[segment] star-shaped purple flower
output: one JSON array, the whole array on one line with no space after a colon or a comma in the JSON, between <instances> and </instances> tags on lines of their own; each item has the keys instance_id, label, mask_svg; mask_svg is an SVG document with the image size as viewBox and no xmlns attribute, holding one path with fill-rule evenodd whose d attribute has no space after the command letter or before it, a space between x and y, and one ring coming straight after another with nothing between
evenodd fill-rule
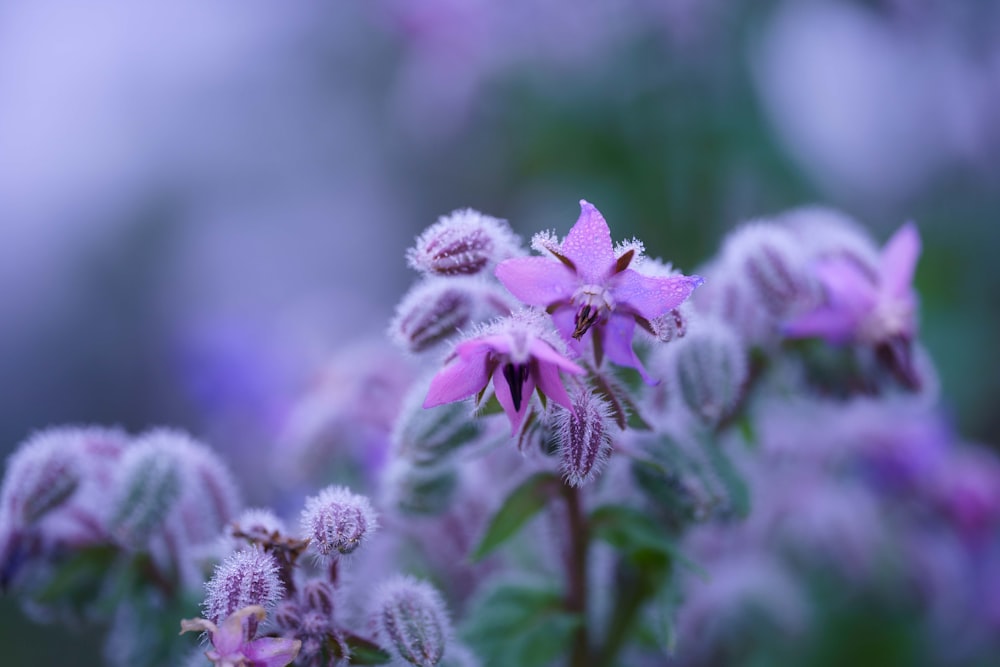
<instances>
[{"instance_id":1,"label":"star-shaped purple flower","mask_svg":"<svg viewBox=\"0 0 1000 667\"><path fill-rule=\"evenodd\" d=\"M561 244L544 239L539 243L552 257L524 257L505 260L496 267L495 275L516 297L526 304L546 308L552 315L556 327L574 351L579 351L578 342L589 334L594 338L595 351L599 356L602 350L613 363L637 369L648 383L654 383L631 348L636 323L651 331L649 322L678 307L703 280L700 276L666 275L659 276L647 275L629 267L642 249L638 242L620 247L618 253L613 245L608 225L599 211L588 202L581 200L581 215Z\"/></svg>"},{"instance_id":2,"label":"star-shaped purple flower","mask_svg":"<svg viewBox=\"0 0 1000 667\"><path fill-rule=\"evenodd\" d=\"M581 374L585 371L565 357L559 350L559 340L554 334L548 335L540 323L540 315L526 311L499 321L486 329L480 334L457 345L444 368L433 377L423 408L428 408L460 400L483 391L492 377L496 397L510 421L513 435L517 430L525 417L531 395L535 388L552 400L571 411L573 406L558 372Z\"/></svg>"},{"instance_id":3,"label":"star-shaped purple flower","mask_svg":"<svg viewBox=\"0 0 1000 667\"><path fill-rule=\"evenodd\" d=\"M210 633L213 648L204 654L218 667L285 667L295 659L301 647L301 641L296 639L264 637L253 639L250 627L254 627L266 617L263 607L252 605L239 610L229 616L218 626L204 618L186 619L181 621L181 634L190 631L205 631Z\"/></svg>"},{"instance_id":4,"label":"star-shaped purple flower","mask_svg":"<svg viewBox=\"0 0 1000 667\"><path fill-rule=\"evenodd\" d=\"M824 289L826 298L822 305L791 320L784 327L785 335L794 338L819 337L833 344L861 343L873 346L881 359L906 385L916 388L920 383L912 363L910 345L916 333L916 295L911 285L921 248L919 233L913 223L907 223L897 230L884 246L874 271L847 257L841 256L822 259L814 267L815 275Z\"/></svg>"},{"instance_id":5,"label":"star-shaped purple flower","mask_svg":"<svg viewBox=\"0 0 1000 667\"><path fill-rule=\"evenodd\" d=\"M919 234L913 223L906 223L887 242L881 253L875 274L852 259L841 256L826 258L815 264L814 271L826 294L826 302L813 310L799 316L786 324L785 333L791 337L819 337L835 344L854 342L879 344L896 337L912 339L916 329L916 298L911 284L921 247Z\"/></svg>"}]
</instances>

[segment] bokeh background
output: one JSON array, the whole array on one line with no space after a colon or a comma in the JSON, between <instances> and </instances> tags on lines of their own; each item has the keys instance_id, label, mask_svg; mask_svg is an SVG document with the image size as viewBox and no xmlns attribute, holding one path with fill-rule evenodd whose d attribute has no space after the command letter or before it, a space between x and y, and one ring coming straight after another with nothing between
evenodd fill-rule
<instances>
[{"instance_id":1,"label":"bokeh background","mask_svg":"<svg viewBox=\"0 0 1000 667\"><path fill-rule=\"evenodd\" d=\"M926 244L916 280L922 299L922 336L939 370L945 414L970 441L1000 443L1000 357L995 348L1000 332L1000 3L976 0L380 0L328 3L200 2L141 3L33 1L0 3L0 453L6 454L36 428L65 423L117 424L131 431L171 424L208 439L248 478L260 480L259 453L319 371L382 335L395 302L410 282L402 255L416 233L442 214L467 205L507 220L526 237L540 229L568 230L584 197L601 208L617 238L640 236L649 250L689 272L711 256L723 235L738 223L811 203L840 208L864 222L880 242L908 218L916 221ZM10 598L0 598L0 631L7 664L101 664L96 637L28 623ZM250 500L268 499L265 486L245 489Z\"/></svg>"}]
</instances>

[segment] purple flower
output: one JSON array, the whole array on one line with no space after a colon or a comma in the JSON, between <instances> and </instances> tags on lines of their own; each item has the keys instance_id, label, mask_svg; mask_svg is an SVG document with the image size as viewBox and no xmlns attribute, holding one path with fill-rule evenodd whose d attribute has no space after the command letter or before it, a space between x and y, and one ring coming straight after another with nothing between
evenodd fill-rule
<instances>
[{"instance_id":1,"label":"purple flower","mask_svg":"<svg viewBox=\"0 0 1000 667\"><path fill-rule=\"evenodd\" d=\"M205 631L210 633L213 646L205 655L218 667L285 667L295 659L301 647L301 641L292 639L266 637L251 639L250 626L256 627L265 617L265 610L259 606L247 606L233 613L217 626L213 622L200 618L181 620L181 634L190 631ZM248 623L252 616L255 623Z\"/></svg>"},{"instance_id":2,"label":"purple flower","mask_svg":"<svg viewBox=\"0 0 1000 667\"><path fill-rule=\"evenodd\" d=\"M575 351L585 335L592 331L596 350L602 350L613 363L637 369L648 383L653 383L631 347L636 323L651 331L650 322L678 307L703 280L698 276L668 275L645 275L629 267L641 254L642 244L636 241L614 248L609 228L599 210L581 199L581 216L560 245L552 235L536 237L533 245L550 253L552 257L526 257L509 259L499 263L495 275L515 296L526 304L545 308L551 313L557 329Z\"/></svg>"},{"instance_id":3,"label":"purple flower","mask_svg":"<svg viewBox=\"0 0 1000 667\"><path fill-rule=\"evenodd\" d=\"M895 339L911 340L916 330L916 299L911 284L921 245L919 234L913 223L906 223L887 242L880 255L878 266L874 274L857 262L841 255L820 260L813 268L826 293L826 303L790 321L785 327L786 334L792 337L820 337L834 344L861 342L879 345Z\"/></svg>"},{"instance_id":4,"label":"purple flower","mask_svg":"<svg viewBox=\"0 0 1000 667\"><path fill-rule=\"evenodd\" d=\"M511 423L513 435L526 415L528 402L535 388L560 405L571 410L571 401L560 379L559 371L582 375L583 369L567 359L559 350L558 337L547 335L536 312L525 311L511 317L500 320L477 335L457 345L446 366L433 377L423 408L428 408L460 400L482 392L492 377L495 394Z\"/></svg>"}]
</instances>

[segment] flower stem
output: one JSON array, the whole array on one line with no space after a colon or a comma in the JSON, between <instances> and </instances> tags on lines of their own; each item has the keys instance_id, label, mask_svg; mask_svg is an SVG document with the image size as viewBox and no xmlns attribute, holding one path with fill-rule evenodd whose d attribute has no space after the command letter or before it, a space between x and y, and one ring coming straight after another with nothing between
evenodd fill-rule
<instances>
[{"instance_id":1,"label":"flower stem","mask_svg":"<svg viewBox=\"0 0 1000 667\"><path fill-rule=\"evenodd\" d=\"M591 664L590 658L589 635L587 624L587 603L588 599L587 580L588 533L589 529L580 501L579 492L576 488L564 485L563 490L567 511L567 525L569 533L569 543L566 555L567 574L566 607L568 611L579 615L580 623L573 637L569 665L573 667L586 667Z\"/></svg>"}]
</instances>

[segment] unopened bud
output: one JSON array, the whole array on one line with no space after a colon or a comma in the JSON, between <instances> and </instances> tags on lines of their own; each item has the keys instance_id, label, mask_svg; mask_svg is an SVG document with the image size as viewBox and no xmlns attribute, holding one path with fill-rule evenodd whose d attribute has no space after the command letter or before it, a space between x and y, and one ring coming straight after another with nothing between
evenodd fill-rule
<instances>
[{"instance_id":1,"label":"unopened bud","mask_svg":"<svg viewBox=\"0 0 1000 667\"><path fill-rule=\"evenodd\" d=\"M336 594L334 587L330 582L320 579L311 579L305 585L302 590L301 596L308 608L319 612L327 617L332 617L334 610L334 601Z\"/></svg>"},{"instance_id":2,"label":"unopened bud","mask_svg":"<svg viewBox=\"0 0 1000 667\"><path fill-rule=\"evenodd\" d=\"M262 544L271 542L275 535L282 535L287 532L284 521L267 508L251 508L243 511L230 525L228 534L232 536L236 533L240 533L243 539Z\"/></svg>"},{"instance_id":3,"label":"unopened bud","mask_svg":"<svg viewBox=\"0 0 1000 667\"><path fill-rule=\"evenodd\" d=\"M670 342L682 338L686 335L690 313L689 308L685 307L679 307L669 311L664 315L653 319L649 321L651 332L656 338L662 342Z\"/></svg>"},{"instance_id":4,"label":"unopened bud","mask_svg":"<svg viewBox=\"0 0 1000 667\"><path fill-rule=\"evenodd\" d=\"M122 458L117 488L112 504L111 529L123 543L135 547L143 546L157 529L162 526L170 512L174 509L181 493L181 465L176 452L169 442L155 439L137 443L126 450Z\"/></svg>"},{"instance_id":5,"label":"unopened bud","mask_svg":"<svg viewBox=\"0 0 1000 667\"><path fill-rule=\"evenodd\" d=\"M273 620L276 626L283 632L295 634L299 631L302 623L302 611L296 602L289 600L283 600L277 604L272 615Z\"/></svg>"},{"instance_id":6,"label":"unopened bud","mask_svg":"<svg viewBox=\"0 0 1000 667\"><path fill-rule=\"evenodd\" d=\"M373 533L377 526L376 516L369 501L366 497L352 493L346 487L331 486L324 489L316 496L308 498L302 514L301 524L304 537L310 539L310 549L326 558L334 558L341 554L349 554L359 547Z\"/></svg>"},{"instance_id":7,"label":"unopened bud","mask_svg":"<svg viewBox=\"0 0 1000 667\"><path fill-rule=\"evenodd\" d=\"M742 395L747 375L747 368L744 348L735 334L721 322L706 322L673 348L673 372L676 386L684 403L693 415L707 425L715 425L730 414Z\"/></svg>"},{"instance_id":8,"label":"unopened bud","mask_svg":"<svg viewBox=\"0 0 1000 667\"><path fill-rule=\"evenodd\" d=\"M385 487L385 503L406 514L438 515L444 512L450 507L458 485L458 477L455 469L452 465L419 466L405 459L397 458L388 469Z\"/></svg>"},{"instance_id":9,"label":"unopened bud","mask_svg":"<svg viewBox=\"0 0 1000 667\"><path fill-rule=\"evenodd\" d=\"M59 428L44 431L35 435L21 445L8 461L7 469L0 492L0 511L6 512L16 525L30 525L68 500L79 485L80 453L73 440L82 437L78 429Z\"/></svg>"},{"instance_id":10,"label":"unopened bud","mask_svg":"<svg viewBox=\"0 0 1000 667\"><path fill-rule=\"evenodd\" d=\"M274 557L258 548L247 548L229 555L216 569L212 577L206 584L206 596L203 606L206 618L217 624L239 609L252 605L258 605L267 609L273 606L284 595L284 588L279 575L279 567Z\"/></svg>"},{"instance_id":11,"label":"unopened bud","mask_svg":"<svg viewBox=\"0 0 1000 667\"><path fill-rule=\"evenodd\" d=\"M572 402L573 410L561 410L557 417L557 437L563 475L567 483L571 486L577 487L589 482L597 476L607 461L611 452L610 431L613 423L609 407L606 402L589 391L585 390L573 396Z\"/></svg>"},{"instance_id":12,"label":"unopened bud","mask_svg":"<svg viewBox=\"0 0 1000 667\"><path fill-rule=\"evenodd\" d=\"M448 276L477 274L516 253L519 246L519 240L510 229L506 222L469 209L463 209L442 217L419 236L414 247L407 252L408 263L414 269L424 273Z\"/></svg>"},{"instance_id":13,"label":"unopened bud","mask_svg":"<svg viewBox=\"0 0 1000 667\"><path fill-rule=\"evenodd\" d=\"M377 594L374 616L380 642L384 648L396 657L419 667L434 667L441 662L450 631L449 623L442 600L435 589L428 584L409 577L401 576L383 584Z\"/></svg>"},{"instance_id":14,"label":"unopened bud","mask_svg":"<svg viewBox=\"0 0 1000 667\"><path fill-rule=\"evenodd\" d=\"M768 222L759 222L745 225L730 235L725 244L724 251L728 260L741 270L757 301L772 317L781 317L809 302L814 288L805 269L806 255L791 233L777 224Z\"/></svg>"},{"instance_id":15,"label":"unopened bud","mask_svg":"<svg viewBox=\"0 0 1000 667\"><path fill-rule=\"evenodd\" d=\"M433 410L423 409L423 403L428 387L427 382L417 382L406 399L392 434L393 453L395 458L401 459L420 467L431 467L447 461L452 454L461 448L477 442L483 432L482 420L472 419L470 409L466 404L459 402L443 405Z\"/></svg>"}]
</instances>

